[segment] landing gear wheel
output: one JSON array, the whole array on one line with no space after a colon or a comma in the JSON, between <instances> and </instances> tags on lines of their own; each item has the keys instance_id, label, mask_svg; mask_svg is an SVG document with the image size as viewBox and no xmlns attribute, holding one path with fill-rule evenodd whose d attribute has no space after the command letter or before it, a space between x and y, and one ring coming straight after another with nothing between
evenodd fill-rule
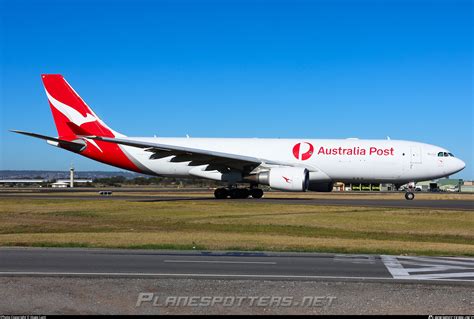
<instances>
[{"instance_id":1,"label":"landing gear wheel","mask_svg":"<svg viewBox=\"0 0 474 319\"><path fill-rule=\"evenodd\" d=\"M243 199L248 198L249 194L249 190L245 188L235 188L230 190L230 197L233 199Z\"/></svg>"},{"instance_id":2,"label":"landing gear wheel","mask_svg":"<svg viewBox=\"0 0 474 319\"><path fill-rule=\"evenodd\" d=\"M226 199L228 196L229 195L227 189L223 188L217 188L214 193L215 198L218 199Z\"/></svg>"},{"instance_id":3,"label":"landing gear wheel","mask_svg":"<svg viewBox=\"0 0 474 319\"><path fill-rule=\"evenodd\" d=\"M257 199L262 198L264 193L262 192L264 191L258 188L252 188L254 189L250 189L250 194L252 197L253 198Z\"/></svg>"},{"instance_id":4,"label":"landing gear wheel","mask_svg":"<svg viewBox=\"0 0 474 319\"><path fill-rule=\"evenodd\" d=\"M415 194L412 192L406 192L405 195L406 200L413 200L415 198Z\"/></svg>"},{"instance_id":5,"label":"landing gear wheel","mask_svg":"<svg viewBox=\"0 0 474 319\"><path fill-rule=\"evenodd\" d=\"M238 189L230 189L229 191L229 195L231 199L237 199L238 197Z\"/></svg>"},{"instance_id":6,"label":"landing gear wheel","mask_svg":"<svg viewBox=\"0 0 474 319\"><path fill-rule=\"evenodd\" d=\"M240 198L244 199L249 197L250 196L250 192L248 188L244 188L240 189Z\"/></svg>"}]
</instances>

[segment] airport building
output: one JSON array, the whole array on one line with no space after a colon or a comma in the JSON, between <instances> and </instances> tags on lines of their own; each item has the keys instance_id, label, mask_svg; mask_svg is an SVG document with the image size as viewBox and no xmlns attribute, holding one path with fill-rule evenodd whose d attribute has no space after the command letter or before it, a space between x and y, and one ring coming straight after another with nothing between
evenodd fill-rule
<instances>
[{"instance_id":1,"label":"airport building","mask_svg":"<svg viewBox=\"0 0 474 319\"><path fill-rule=\"evenodd\" d=\"M69 179L50 180L46 179L0 179L0 185L6 186L21 185L30 185L50 186L53 188L61 188L74 187L75 184L85 184L94 182L92 179L75 179L74 172L74 168L70 168L70 175Z\"/></svg>"},{"instance_id":2,"label":"airport building","mask_svg":"<svg viewBox=\"0 0 474 319\"><path fill-rule=\"evenodd\" d=\"M474 192L474 181L464 181L464 182L461 186L460 192Z\"/></svg>"},{"instance_id":3,"label":"airport building","mask_svg":"<svg viewBox=\"0 0 474 319\"><path fill-rule=\"evenodd\" d=\"M0 185L23 185L42 184L50 182L46 179L0 179Z\"/></svg>"},{"instance_id":4,"label":"airport building","mask_svg":"<svg viewBox=\"0 0 474 319\"><path fill-rule=\"evenodd\" d=\"M465 181L461 179L452 179L447 178L443 179L435 180L416 182L415 191L434 192L440 191L445 192L474 192L474 181ZM348 183L336 182L333 187L333 191L395 191L397 190L394 184L388 183ZM404 190L407 185L402 185L399 190Z\"/></svg>"},{"instance_id":5,"label":"airport building","mask_svg":"<svg viewBox=\"0 0 474 319\"><path fill-rule=\"evenodd\" d=\"M64 182L58 182L60 181L56 182L55 182L51 184L51 187L54 188L66 188L68 187L68 183Z\"/></svg>"},{"instance_id":6,"label":"airport building","mask_svg":"<svg viewBox=\"0 0 474 319\"><path fill-rule=\"evenodd\" d=\"M446 178L444 179L440 179L436 181L424 181L416 183L416 190L421 191L433 191L454 192L470 192L474 191L473 181L464 181L461 179L452 179Z\"/></svg>"},{"instance_id":7,"label":"airport building","mask_svg":"<svg viewBox=\"0 0 474 319\"><path fill-rule=\"evenodd\" d=\"M348 183L336 182L333 187L333 191L390 191L395 189L395 188L392 184L370 183Z\"/></svg>"}]
</instances>

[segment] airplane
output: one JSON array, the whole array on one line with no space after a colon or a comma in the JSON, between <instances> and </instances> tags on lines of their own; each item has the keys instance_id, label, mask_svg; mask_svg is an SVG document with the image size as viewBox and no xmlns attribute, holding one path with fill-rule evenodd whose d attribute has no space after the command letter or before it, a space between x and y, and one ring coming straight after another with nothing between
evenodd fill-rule
<instances>
[{"instance_id":1,"label":"airplane","mask_svg":"<svg viewBox=\"0 0 474 319\"><path fill-rule=\"evenodd\" d=\"M466 166L464 162L442 147L418 142L401 140L331 139L208 138L128 137L115 131L105 124L60 74L41 74L42 79L58 133L56 137L16 130L11 131L45 140L49 144L119 168L149 175L175 177L194 177L224 182L229 186L215 189L214 195L216 199L235 198L261 198L264 194L259 185L267 185L276 190L295 192L315 191L320 192L331 192L335 182L354 183L393 183L398 187L407 183L411 185L404 195L407 200L413 200L415 196L413 190L415 182L445 177L460 171ZM238 187L238 184L248 184L250 187Z\"/></svg>"}]
</instances>

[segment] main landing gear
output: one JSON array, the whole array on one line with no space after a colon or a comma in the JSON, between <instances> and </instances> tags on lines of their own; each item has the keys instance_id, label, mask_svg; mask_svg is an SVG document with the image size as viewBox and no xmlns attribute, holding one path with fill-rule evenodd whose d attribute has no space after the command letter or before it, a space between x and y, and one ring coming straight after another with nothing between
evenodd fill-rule
<instances>
[{"instance_id":1,"label":"main landing gear","mask_svg":"<svg viewBox=\"0 0 474 319\"><path fill-rule=\"evenodd\" d=\"M249 197L250 196L257 199L262 197L263 195L263 190L262 190L258 188L217 188L214 193L215 198L218 199L226 199L229 197L232 199L244 199Z\"/></svg>"}]
</instances>

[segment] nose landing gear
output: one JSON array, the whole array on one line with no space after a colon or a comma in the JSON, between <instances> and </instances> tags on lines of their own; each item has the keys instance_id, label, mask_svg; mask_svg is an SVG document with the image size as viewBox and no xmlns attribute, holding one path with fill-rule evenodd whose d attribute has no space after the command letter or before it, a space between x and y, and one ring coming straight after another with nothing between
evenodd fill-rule
<instances>
[{"instance_id":1,"label":"nose landing gear","mask_svg":"<svg viewBox=\"0 0 474 319\"><path fill-rule=\"evenodd\" d=\"M406 200L413 200L415 198L415 194L413 192L409 191L405 193L405 196Z\"/></svg>"},{"instance_id":2,"label":"nose landing gear","mask_svg":"<svg viewBox=\"0 0 474 319\"><path fill-rule=\"evenodd\" d=\"M414 191L415 189L415 181L408 183L408 188L405 194L405 199L408 200L413 200L415 197Z\"/></svg>"}]
</instances>

